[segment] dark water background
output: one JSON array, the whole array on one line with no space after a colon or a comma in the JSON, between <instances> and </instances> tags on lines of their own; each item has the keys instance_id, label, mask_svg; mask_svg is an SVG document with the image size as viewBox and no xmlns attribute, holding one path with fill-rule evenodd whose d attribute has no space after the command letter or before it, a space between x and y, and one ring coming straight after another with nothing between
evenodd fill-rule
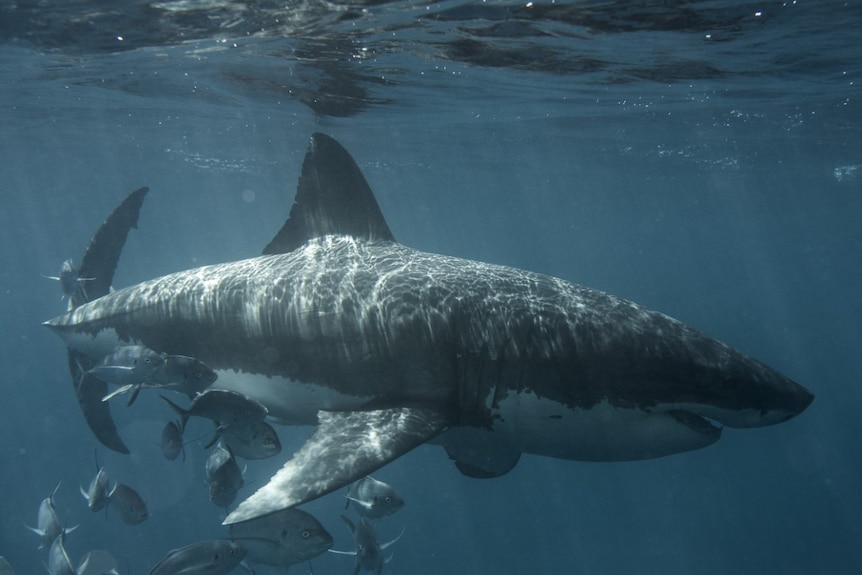
<instances>
[{"instance_id":1,"label":"dark water background","mask_svg":"<svg viewBox=\"0 0 862 575\"><path fill-rule=\"evenodd\" d=\"M20 573L42 573L45 553L22 524L34 524L38 503L63 479L56 501L61 520L78 527L66 544L74 560L95 547L115 554L124 573L143 574L169 549L225 533L204 488L204 450L189 444L187 462L162 460L156 441L169 414L153 393L114 411L133 454L119 457L98 446L77 409L61 343L38 324L66 309L52 276L65 258L79 259L94 230L126 193L145 184L152 189L115 275L116 287L194 266L258 255L286 218L310 133L322 130L340 139L361 166L397 239L418 249L532 269L614 293L676 317L772 365L815 392L816 401L801 417L771 428L726 430L721 441L707 449L645 462L597 464L524 456L511 474L486 482L462 477L437 446L423 446L375 474L399 488L408 505L379 528L384 541L404 530L386 574L642 573L862 573L862 368L859 360L862 326L862 9L854 2L582 2L524 5L501 3L259 3L187 2L16 2L0 7L0 312L0 551ZM88 511L77 490L94 475L93 449L113 477L137 487L149 504L151 519L136 528ZM308 429L278 428L285 447L281 457L248 464L246 496L262 484L307 435ZM335 537L338 550L351 547L340 493L307 505ZM313 562L316 574L352 573L352 559L327 554Z\"/></svg>"}]
</instances>

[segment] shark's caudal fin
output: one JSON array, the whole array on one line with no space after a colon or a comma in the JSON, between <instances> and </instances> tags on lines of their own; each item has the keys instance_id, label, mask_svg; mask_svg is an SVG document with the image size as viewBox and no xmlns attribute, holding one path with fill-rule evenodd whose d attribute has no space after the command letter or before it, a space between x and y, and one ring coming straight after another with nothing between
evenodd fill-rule
<instances>
[{"instance_id":1,"label":"shark's caudal fin","mask_svg":"<svg viewBox=\"0 0 862 575\"><path fill-rule=\"evenodd\" d=\"M86 290L76 290L70 296L70 310L109 293L116 267L130 229L137 227L138 216L148 189L144 187L129 194L124 200L108 217L93 236L81 260L79 275L88 278ZM107 393L107 384L86 372L92 367L92 360L83 354L69 349L69 367L78 402L87 423L99 441L109 449L122 453L130 452L119 435L110 412L109 404L101 400Z\"/></svg>"},{"instance_id":2,"label":"shark's caudal fin","mask_svg":"<svg viewBox=\"0 0 862 575\"><path fill-rule=\"evenodd\" d=\"M310 239L327 235L349 235L368 240L395 241L393 236L380 210L373 193L351 155L335 140L323 133L314 133L305 157L294 203L291 209L288 220L264 250L264 254L286 253L295 250Z\"/></svg>"},{"instance_id":3,"label":"shark's caudal fin","mask_svg":"<svg viewBox=\"0 0 862 575\"><path fill-rule=\"evenodd\" d=\"M437 435L449 424L443 415L433 410L403 407L390 409L359 412L319 412L319 427L294 456L270 480L267 484L243 502L225 519L224 524L238 523L300 504L336 490L372 472Z\"/></svg>"},{"instance_id":4,"label":"shark's caudal fin","mask_svg":"<svg viewBox=\"0 0 862 575\"><path fill-rule=\"evenodd\" d=\"M102 224L91 240L81 260L78 272L80 277L88 278L86 293L87 299L83 301L72 296L71 307L76 307L109 293L116 267L130 229L137 228L137 220L145 196L150 188L143 187L130 193Z\"/></svg>"}]
</instances>

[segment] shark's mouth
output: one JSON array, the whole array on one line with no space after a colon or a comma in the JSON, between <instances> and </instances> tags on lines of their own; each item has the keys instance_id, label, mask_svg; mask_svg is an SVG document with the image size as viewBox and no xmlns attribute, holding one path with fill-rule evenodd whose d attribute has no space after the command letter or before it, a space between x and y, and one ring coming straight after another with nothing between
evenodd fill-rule
<instances>
[{"instance_id":1,"label":"shark's mouth","mask_svg":"<svg viewBox=\"0 0 862 575\"><path fill-rule=\"evenodd\" d=\"M723 427L707 417L699 415L689 411L681 410L670 410L666 412L681 424L698 433L705 436L713 436L717 439L720 435Z\"/></svg>"}]
</instances>

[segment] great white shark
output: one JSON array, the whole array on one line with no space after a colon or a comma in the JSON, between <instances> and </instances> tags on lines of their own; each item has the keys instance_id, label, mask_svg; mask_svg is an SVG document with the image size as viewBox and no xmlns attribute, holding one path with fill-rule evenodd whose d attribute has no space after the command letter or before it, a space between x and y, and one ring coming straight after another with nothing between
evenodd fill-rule
<instances>
[{"instance_id":1,"label":"great white shark","mask_svg":"<svg viewBox=\"0 0 862 575\"><path fill-rule=\"evenodd\" d=\"M723 426L742 428L778 424L802 412L814 399L808 390L768 366L668 316L602 292L529 271L419 251L396 242L363 175L348 152L330 136L313 134L288 220L260 257L179 272L105 294L45 323L64 340L76 362L96 362L120 345L140 344L162 353L195 357L218 372L214 387L238 391L266 405L270 416L282 422L317 426L305 444L267 483L230 513L224 523L240 522L306 502L349 484L426 442L440 443L465 475L489 478L507 473L523 452L573 460L612 461L652 458L705 447L719 440ZM100 272L82 264L82 273L97 277ZM136 221L140 197L125 230Z\"/></svg>"}]
</instances>

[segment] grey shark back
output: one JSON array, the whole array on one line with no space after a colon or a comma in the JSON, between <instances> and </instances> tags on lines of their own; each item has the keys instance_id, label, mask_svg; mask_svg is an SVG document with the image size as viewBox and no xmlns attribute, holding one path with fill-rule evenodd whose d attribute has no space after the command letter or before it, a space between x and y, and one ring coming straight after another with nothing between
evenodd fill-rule
<instances>
[{"instance_id":1,"label":"grey shark back","mask_svg":"<svg viewBox=\"0 0 862 575\"><path fill-rule=\"evenodd\" d=\"M304 162L295 204L288 220L264 256L176 273L108 294L46 323L73 349L96 359L121 344L140 344L159 352L195 357L220 374L213 386L238 391L266 406L270 416L287 422L318 425L310 439L269 481L228 516L226 523L243 521L306 502L359 479L430 439L441 443L462 472L473 477L493 477L507 472L524 452L569 459L601 461L645 459L704 447L720 439L721 426L748 427L776 424L802 412L814 398L809 391L773 369L669 317L608 294L533 272L417 251L395 242L365 181L349 154L329 136L315 134ZM355 194L356 219L339 207Z\"/></svg>"}]
</instances>

